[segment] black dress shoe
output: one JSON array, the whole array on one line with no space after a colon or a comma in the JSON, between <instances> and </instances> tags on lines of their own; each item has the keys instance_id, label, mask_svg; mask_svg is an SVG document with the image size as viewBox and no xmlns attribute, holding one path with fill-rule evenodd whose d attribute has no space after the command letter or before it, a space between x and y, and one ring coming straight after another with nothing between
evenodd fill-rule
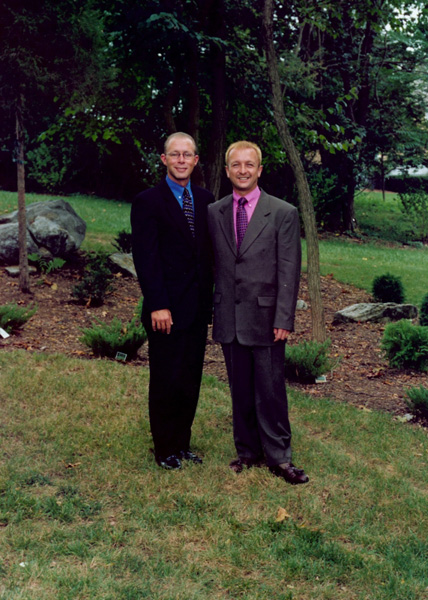
<instances>
[{"instance_id":1,"label":"black dress shoe","mask_svg":"<svg viewBox=\"0 0 428 600\"><path fill-rule=\"evenodd\" d=\"M230 462L229 468L237 474L242 472L244 468L249 469L253 467L261 467L263 464L263 459L238 458Z\"/></svg>"},{"instance_id":2,"label":"black dress shoe","mask_svg":"<svg viewBox=\"0 0 428 600\"><path fill-rule=\"evenodd\" d=\"M277 465L268 468L272 474L283 479L287 482L293 485L307 483L309 480L308 476L305 474L303 469L299 469L295 467L292 463L285 463L283 466Z\"/></svg>"},{"instance_id":3,"label":"black dress shoe","mask_svg":"<svg viewBox=\"0 0 428 600\"><path fill-rule=\"evenodd\" d=\"M195 454L189 450L183 451L183 450L179 452L179 459L184 460L192 462L196 464L202 464L202 459Z\"/></svg>"},{"instance_id":4,"label":"black dress shoe","mask_svg":"<svg viewBox=\"0 0 428 600\"><path fill-rule=\"evenodd\" d=\"M181 469L182 466L180 458L176 455L174 454L167 457L161 457L157 456L156 459L157 464L161 467L168 470L176 470Z\"/></svg>"}]
</instances>

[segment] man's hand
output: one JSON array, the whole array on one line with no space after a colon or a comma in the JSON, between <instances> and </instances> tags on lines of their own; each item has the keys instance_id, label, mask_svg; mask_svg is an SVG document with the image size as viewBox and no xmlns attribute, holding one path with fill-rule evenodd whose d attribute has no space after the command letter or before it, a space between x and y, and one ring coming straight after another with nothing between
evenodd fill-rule
<instances>
[{"instance_id":1,"label":"man's hand","mask_svg":"<svg viewBox=\"0 0 428 600\"><path fill-rule=\"evenodd\" d=\"M274 335L274 342L286 340L290 334L290 331L283 329L279 328L275 328L273 329Z\"/></svg>"},{"instance_id":2,"label":"man's hand","mask_svg":"<svg viewBox=\"0 0 428 600\"><path fill-rule=\"evenodd\" d=\"M162 310L153 311L151 314L152 327L153 331L159 331L163 333L169 334L171 331L171 327L173 323L170 310L168 309L160 309Z\"/></svg>"}]
</instances>

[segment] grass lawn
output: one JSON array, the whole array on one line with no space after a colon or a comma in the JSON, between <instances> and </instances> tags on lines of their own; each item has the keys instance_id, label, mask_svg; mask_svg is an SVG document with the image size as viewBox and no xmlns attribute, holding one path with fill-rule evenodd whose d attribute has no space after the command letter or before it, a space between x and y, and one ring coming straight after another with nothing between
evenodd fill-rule
<instances>
[{"instance_id":1,"label":"grass lawn","mask_svg":"<svg viewBox=\"0 0 428 600\"><path fill-rule=\"evenodd\" d=\"M375 192L359 191L355 197L355 215L360 229L364 234L388 241L406 242L413 240L413 235L411 222L401 209L402 205L400 200L398 194L387 192L384 200L381 192Z\"/></svg>"},{"instance_id":2,"label":"grass lawn","mask_svg":"<svg viewBox=\"0 0 428 600\"><path fill-rule=\"evenodd\" d=\"M428 293L428 247L420 248L394 246L396 247L389 247L373 243L366 243L362 244L341 239L342 240L320 240L320 269L322 275L332 274L335 280L353 285L371 292L373 279L388 272L401 278L403 284L407 302L420 306L423 296ZM303 241L304 267L306 258L306 245Z\"/></svg>"},{"instance_id":3,"label":"grass lawn","mask_svg":"<svg viewBox=\"0 0 428 600\"><path fill-rule=\"evenodd\" d=\"M26 204L57 198L64 198L73 207L76 212L87 224L87 231L85 239L82 245L82 249L87 251L105 249L113 252L114 248L111 243L120 230L130 231L130 213L131 205L124 202L118 202L92 196L77 195L73 196L26 194ZM17 209L17 192L10 192L0 191L0 215Z\"/></svg>"},{"instance_id":4,"label":"grass lawn","mask_svg":"<svg viewBox=\"0 0 428 600\"><path fill-rule=\"evenodd\" d=\"M204 466L188 465L180 472L169 473L154 466L147 414L148 370L106 360L88 361L20 352L0 353L0 400L3 459L0 468L0 597L9 600L202 600L310 600L423 600L428 594L428 551L427 528L428 500L428 448L426 430L396 422L390 415L363 411L350 406L290 393L296 464L304 466L312 480L308 485L293 487L270 475L266 469L254 469L236 476L226 468L233 455L229 388L212 377L204 378L201 399L194 427L194 449L204 456Z\"/></svg>"}]
</instances>

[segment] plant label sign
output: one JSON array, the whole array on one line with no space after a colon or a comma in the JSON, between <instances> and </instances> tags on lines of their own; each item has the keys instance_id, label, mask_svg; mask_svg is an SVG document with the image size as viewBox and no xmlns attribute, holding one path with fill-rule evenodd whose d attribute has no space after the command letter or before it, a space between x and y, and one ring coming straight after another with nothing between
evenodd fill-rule
<instances>
[{"instance_id":1,"label":"plant label sign","mask_svg":"<svg viewBox=\"0 0 428 600\"><path fill-rule=\"evenodd\" d=\"M4 339L9 338L7 337L11 337L10 336L5 330L0 327L0 336Z\"/></svg>"}]
</instances>

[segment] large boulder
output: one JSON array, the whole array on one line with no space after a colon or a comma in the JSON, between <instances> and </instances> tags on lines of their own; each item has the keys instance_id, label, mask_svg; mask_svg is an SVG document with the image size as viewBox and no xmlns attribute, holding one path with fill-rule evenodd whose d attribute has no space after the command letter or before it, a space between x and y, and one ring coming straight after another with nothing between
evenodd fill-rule
<instances>
[{"instance_id":1,"label":"large boulder","mask_svg":"<svg viewBox=\"0 0 428 600\"><path fill-rule=\"evenodd\" d=\"M396 321L402 319L412 319L416 318L418 314L418 310L416 306L409 304L383 303L358 303L345 308L335 313L333 320L333 324L337 324L351 322L385 322Z\"/></svg>"},{"instance_id":2,"label":"large boulder","mask_svg":"<svg viewBox=\"0 0 428 600\"><path fill-rule=\"evenodd\" d=\"M78 250L85 237L86 229L86 223L79 217L70 204L62 199L30 204L26 209L27 229L27 248L29 253L38 253L46 257L64 257ZM0 262L9 265L19 263L18 228L18 210L0 217Z\"/></svg>"}]
</instances>

